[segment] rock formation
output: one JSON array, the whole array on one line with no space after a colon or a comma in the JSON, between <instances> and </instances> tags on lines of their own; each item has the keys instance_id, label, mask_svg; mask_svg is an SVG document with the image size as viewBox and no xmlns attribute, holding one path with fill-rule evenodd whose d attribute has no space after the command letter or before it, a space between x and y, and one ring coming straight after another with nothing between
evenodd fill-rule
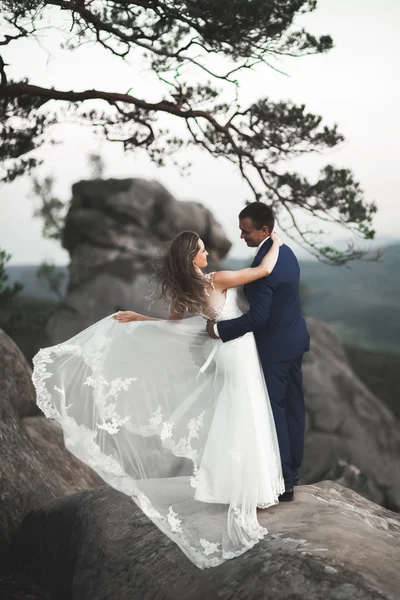
<instances>
[{"instance_id":1,"label":"rock formation","mask_svg":"<svg viewBox=\"0 0 400 600\"><path fill-rule=\"evenodd\" d=\"M215 569L200 571L189 562L177 547L146 518L129 498L104 485L97 475L65 451L61 431L56 424L35 413L29 368L13 341L0 332L0 505L0 597L4 600L30 599L35 600L122 600L134 597L173 600L180 597L200 598L285 599L289 597L304 599L360 600L395 599L400 583L400 516L384 509L336 483L326 481L296 488L296 501L259 512L260 521L269 529L269 535L248 553ZM327 326L309 319L313 347L304 365L308 428L303 482L331 477L378 501L398 508L398 470L399 440L398 419L355 377L348 364L342 346Z\"/></svg>"},{"instance_id":2,"label":"rock formation","mask_svg":"<svg viewBox=\"0 0 400 600\"><path fill-rule=\"evenodd\" d=\"M130 600L134 598L169 600L188 598L192 600L265 599L285 600L291 598L301 600L393 600L398 597L400 556L400 517L331 482L325 482L315 485L298 487L295 502L259 511L259 521L270 530L265 539L241 557L228 561L219 567L202 571L193 566L179 548L153 525L128 497L106 486L52 501L31 512L24 520L9 550L8 563L13 572L14 585L42 589L43 596L63 600ZM9 578L3 583L10 588Z\"/></svg>"},{"instance_id":3,"label":"rock formation","mask_svg":"<svg viewBox=\"0 0 400 600\"><path fill-rule=\"evenodd\" d=\"M104 484L100 477L65 450L61 428L44 417L34 403L35 393L30 377L30 370L23 356L12 340L0 329L0 516L0 551L6 547L22 519L30 510L39 506L46 500Z\"/></svg>"},{"instance_id":4,"label":"rock formation","mask_svg":"<svg viewBox=\"0 0 400 600\"><path fill-rule=\"evenodd\" d=\"M346 351L351 367L361 380L365 382L369 389L382 400L383 400L400 420L400 354L371 350L347 344Z\"/></svg>"},{"instance_id":5,"label":"rock formation","mask_svg":"<svg viewBox=\"0 0 400 600\"><path fill-rule=\"evenodd\" d=\"M400 559L400 516L368 500L400 512L400 421L356 376L349 364L343 345L326 325L310 317L311 350L304 360L304 383L307 413L306 453L301 475L303 485L296 489L296 502L259 512L260 521L270 530L264 541L239 558L212 570L200 571L141 513L131 499L104 485L100 477L65 451L61 429L53 422L47 421L37 408L28 365L16 345L0 330L0 597L4 600L23 598L34 600L130 600L134 597L153 599L198 598L287 599L372 600L398 598ZM177 202L160 184L141 180L111 180L75 184L63 242L71 255L68 297L49 323L47 343L57 343L117 309L130 307L148 312L149 275L160 244L184 229L196 229L204 239L216 268L231 245L209 211L195 202ZM163 314L163 306L155 303L152 313Z\"/></svg>"},{"instance_id":6,"label":"rock formation","mask_svg":"<svg viewBox=\"0 0 400 600\"><path fill-rule=\"evenodd\" d=\"M154 271L153 266L159 256L162 245L183 230L188 229L198 231L210 253L209 261L211 267L217 267L231 246L222 228L209 210L199 203L178 201L159 183L140 179L80 181L73 186L71 203L64 230L63 245L70 253L69 282L67 297L48 324L46 346L65 340L94 322L120 309L131 309L149 314L149 310L155 316L166 316L165 308L161 302L152 303L149 297L154 289L149 280Z\"/></svg>"},{"instance_id":7,"label":"rock formation","mask_svg":"<svg viewBox=\"0 0 400 600\"><path fill-rule=\"evenodd\" d=\"M305 396L307 413L305 456L302 471L302 479L306 484L326 479L337 480L373 501L393 510L400 511L400 423L391 410L366 387L351 369L343 344L327 325L310 317L307 322L311 338L311 351L306 355L303 367Z\"/></svg>"},{"instance_id":8,"label":"rock formation","mask_svg":"<svg viewBox=\"0 0 400 600\"><path fill-rule=\"evenodd\" d=\"M31 371L21 351L15 343L0 329L0 392L7 397L18 417L34 416L42 413L36 404L36 397L34 388L31 379Z\"/></svg>"}]
</instances>

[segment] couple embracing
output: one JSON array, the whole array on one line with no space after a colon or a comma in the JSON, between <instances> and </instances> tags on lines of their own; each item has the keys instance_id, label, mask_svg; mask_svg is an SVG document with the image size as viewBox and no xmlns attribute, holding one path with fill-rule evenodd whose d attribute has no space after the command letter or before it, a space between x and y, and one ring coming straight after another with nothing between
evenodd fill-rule
<instances>
[{"instance_id":1,"label":"couple embracing","mask_svg":"<svg viewBox=\"0 0 400 600\"><path fill-rule=\"evenodd\" d=\"M105 482L129 496L160 529L175 542L192 562L200 568L212 567L244 553L268 533L257 520L257 511L294 498L294 488L299 482L299 468L303 457L305 417L301 367L303 354L309 349L309 337L300 306L299 287L300 269L295 255L274 230L274 215L269 207L259 202L247 205L239 215L241 238L257 252L250 268L204 274L208 254L203 242L195 232L182 232L172 241L156 274L160 295L169 305L169 320L156 319L130 311L123 311L105 318L62 344L41 350L34 359L33 379L37 392L37 403L48 417L57 420L63 428L65 443L69 451L96 470ZM250 307L244 315L238 304L238 289L243 287Z\"/></svg>"}]
</instances>

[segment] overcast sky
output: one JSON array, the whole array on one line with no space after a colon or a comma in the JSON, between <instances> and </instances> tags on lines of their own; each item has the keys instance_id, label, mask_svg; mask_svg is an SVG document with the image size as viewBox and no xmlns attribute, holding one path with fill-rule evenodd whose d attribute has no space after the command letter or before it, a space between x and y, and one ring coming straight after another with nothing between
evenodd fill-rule
<instances>
[{"instance_id":1,"label":"overcast sky","mask_svg":"<svg viewBox=\"0 0 400 600\"><path fill-rule=\"evenodd\" d=\"M284 76L266 68L247 74L242 81L242 102L250 102L260 96L305 103L310 111L321 114L328 125L337 124L347 140L341 147L323 157L308 158L299 165L305 173L312 174L328 162L351 168L364 189L368 199L376 201L379 212L374 222L379 236L399 239L400 209L399 197L400 181L400 87L398 83L400 26L400 0L319 0L318 10L299 21L311 32L318 34L332 34L336 47L326 55L282 60L278 66L290 75ZM46 162L40 170L40 175L54 174L57 181L56 190L60 197L68 199L72 182L91 176L87 158L89 152L100 152L106 163L105 177L132 177L157 178L179 199L194 199L202 202L212 210L233 242L232 256L247 256L249 251L238 238L237 215L249 195L247 187L231 165L216 160L197 152L191 175L184 177L173 167L156 169L144 155L124 155L121 146L102 142L95 138L90 129L80 128L72 124L63 124L57 128L56 137L61 143L42 152ZM156 97L157 89L151 76L135 69L131 66L99 49L86 47L74 53L57 50L59 37L56 31L42 36L40 46L33 41L17 42L5 51L5 61L13 65L9 77L29 76L31 83L78 90L89 88L106 89L123 92L134 85L136 95L149 99ZM34 201L29 197L30 183L26 178L0 188L0 246L13 255L12 263L39 263L42 259L67 264L69 256L54 242L42 240L40 222L32 217ZM54 21L59 18L54 11Z\"/></svg>"}]
</instances>

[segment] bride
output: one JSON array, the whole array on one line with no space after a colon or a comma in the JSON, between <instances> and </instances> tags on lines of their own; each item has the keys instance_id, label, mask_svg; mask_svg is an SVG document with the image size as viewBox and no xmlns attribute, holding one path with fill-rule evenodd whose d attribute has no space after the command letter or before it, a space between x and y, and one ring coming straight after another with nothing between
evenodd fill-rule
<instances>
[{"instance_id":1,"label":"bride","mask_svg":"<svg viewBox=\"0 0 400 600\"><path fill-rule=\"evenodd\" d=\"M272 412L252 332L225 344L206 336L204 318L216 321L238 317L242 314L237 301L237 287L271 274L277 260L281 241L277 233L272 233L273 244L259 266L236 271L223 271L204 275L208 254L203 242L195 232L184 231L173 240L156 275L161 296L170 306L169 320L154 319L131 311L123 311L103 319L62 344L40 350L34 358L33 380L37 394L37 403L47 417L56 420L63 428L65 444L68 450L95 470L109 485L130 496L141 509L184 553L199 568L213 567L240 555L264 537L267 532L257 521L257 509L274 505L285 490Z\"/></svg>"}]
</instances>

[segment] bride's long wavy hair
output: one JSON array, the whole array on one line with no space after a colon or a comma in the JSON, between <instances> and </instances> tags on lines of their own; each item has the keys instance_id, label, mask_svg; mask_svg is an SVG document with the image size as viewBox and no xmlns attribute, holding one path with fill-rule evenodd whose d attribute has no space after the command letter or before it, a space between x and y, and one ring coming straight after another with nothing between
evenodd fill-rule
<instances>
[{"instance_id":1,"label":"bride's long wavy hair","mask_svg":"<svg viewBox=\"0 0 400 600\"><path fill-rule=\"evenodd\" d=\"M163 299L170 309L181 314L197 314L203 311L207 293L207 286L203 275L197 271L194 265L194 260L199 250L199 244L200 236L194 231L182 231L170 243L156 270L154 278L158 286L158 294L157 299Z\"/></svg>"}]
</instances>

